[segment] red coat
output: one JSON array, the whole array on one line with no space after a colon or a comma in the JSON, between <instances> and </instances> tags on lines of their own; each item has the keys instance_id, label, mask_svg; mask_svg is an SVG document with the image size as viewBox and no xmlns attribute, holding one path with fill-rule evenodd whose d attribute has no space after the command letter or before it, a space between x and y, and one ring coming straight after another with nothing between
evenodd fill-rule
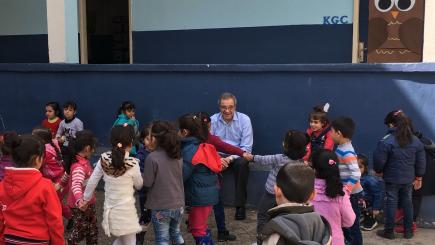
<instances>
[{"instance_id":1,"label":"red coat","mask_svg":"<svg viewBox=\"0 0 435 245\"><path fill-rule=\"evenodd\" d=\"M41 173L37 169L31 168L7 168L5 171L5 177L0 184L0 204L2 208L0 214L0 244L4 244L4 234L31 239L42 240L48 240L51 244L64 245L64 230L61 205L56 192L50 180L43 178Z\"/></svg>"},{"instance_id":2,"label":"red coat","mask_svg":"<svg viewBox=\"0 0 435 245\"><path fill-rule=\"evenodd\" d=\"M50 129L52 134L52 138L55 138L57 132L61 121L62 121L59 117L54 123L50 123L48 120L48 119L43 120L42 125L43 127L48 128Z\"/></svg>"},{"instance_id":3,"label":"red coat","mask_svg":"<svg viewBox=\"0 0 435 245\"><path fill-rule=\"evenodd\" d=\"M325 137L325 141L324 144L323 149L332 150L334 149L334 142L331 136L332 132L330 129L330 128L328 125L326 126L320 130L313 132L311 128L308 128L306 132L311 137L314 132L315 136L319 136L324 130L330 130L326 133ZM312 150L311 146L311 142L307 145L306 150L306 154L303 158L304 161L306 161L310 160L311 154L312 153L311 150Z\"/></svg>"}]
</instances>

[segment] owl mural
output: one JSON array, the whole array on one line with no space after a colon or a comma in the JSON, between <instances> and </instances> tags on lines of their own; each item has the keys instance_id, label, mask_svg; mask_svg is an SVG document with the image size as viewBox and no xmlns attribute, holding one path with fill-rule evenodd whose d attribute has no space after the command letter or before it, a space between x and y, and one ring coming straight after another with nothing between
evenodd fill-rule
<instances>
[{"instance_id":1,"label":"owl mural","mask_svg":"<svg viewBox=\"0 0 435 245\"><path fill-rule=\"evenodd\" d=\"M368 50L368 56L367 58L369 63L380 62L422 62L424 18L424 0L369 0Z\"/></svg>"}]
</instances>

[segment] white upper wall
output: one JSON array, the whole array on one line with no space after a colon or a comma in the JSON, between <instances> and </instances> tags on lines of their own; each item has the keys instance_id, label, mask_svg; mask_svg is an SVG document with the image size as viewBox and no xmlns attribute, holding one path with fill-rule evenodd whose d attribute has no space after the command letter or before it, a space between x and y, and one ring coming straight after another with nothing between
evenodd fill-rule
<instances>
[{"instance_id":1,"label":"white upper wall","mask_svg":"<svg viewBox=\"0 0 435 245\"><path fill-rule=\"evenodd\" d=\"M297 25L324 24L325 20L329 23L341 24L345 22L352 23L353 17L353 1L349 0L132 0L133 31L177 30L190 29L226 28L243 27ZM333 19L333 16L339 16Z\"/></svg>"},{"instance_id":2,"label":"white upper wall","mask_svg":"<svg viewBox=\"0 0 435 245\"><path fill-rule=\"evenodd\" d=\"M47 17L46 0L0 0L0 35L22 35L43 34L47 34Z\"/></svg>"}]
</instances>

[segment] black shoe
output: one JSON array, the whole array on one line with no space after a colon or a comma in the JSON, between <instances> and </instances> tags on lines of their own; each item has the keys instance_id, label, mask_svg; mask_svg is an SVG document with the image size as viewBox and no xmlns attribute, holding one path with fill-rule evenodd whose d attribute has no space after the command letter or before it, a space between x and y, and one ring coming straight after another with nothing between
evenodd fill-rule
<instances>
[{"instance_id":1,"label":"black shoe","mask_svg":"<svg viewBox=\"0 0 435 245\"><path fill-rule=\"evenodd\" d=\"M246 219L246 212L244 207L238 207L236 208L235 219L238 220L242 220Z\"/></svg>"},{"instance_id":2,"label":"black shoe","mask_svg":"<svg viewBox=\"0 0 435 245\"><path fill-rule=\"evenodd\" d=\"M374 229L378 224L376 220L372 217L365 217L364 221L360 228L363 230L368 231L370 231Z\"/></svg>"},{"instance_id":3,"label":"black shoe","mask_svg":"<svg viewBox=\"0 0 435 245\"><path fill-rule=\"evenodd\" d=\"M385 232L385 230L378 230L376 234L381 237L392 240L395 239L395 236L393 232Z\"/></svg>"},{"instance_id":4,"label":"black shoe","mask_svg":"<svg viewBox=\"0 0 435 245\"><path fill-rule=\"evenodd\" d=\"M410 232L406 232L404 233L404 237L405 239L409 239L413 238L414 235L412 231Z\"/></svg>"},{"instance_id":5,"label":"black shoe","mask_svg":"<svg viewBox=\"0 0 435 245\"><path fill-rule=\"evenodd\" d=\"M145 232L139 232L141 233L137 233L136 236L136 245L143 245L144 242Z\"/></svg>"},{"instance_id":6,"label":"black shoe","mask_svg":"<svg viewBox=\"0 0 435 245\"><path fill-rule=\"evenodd\" d=\"M234 235L232 233L231 235L227 229L226 231L220 232L218 232L218 241L221 242L230 241L234 241L238 238Z\"/></svg>"},{"instance_id":7,"label":"black shoe","mask_svg":"<svg viewBox=\"0 0 435 245\"><path fill-rule=\"evenodd\" d=\"M74 225L73 219L69 219L66 227L66 230L69 231L73 228L73 223Z\"/></svg>"}]
</instances>

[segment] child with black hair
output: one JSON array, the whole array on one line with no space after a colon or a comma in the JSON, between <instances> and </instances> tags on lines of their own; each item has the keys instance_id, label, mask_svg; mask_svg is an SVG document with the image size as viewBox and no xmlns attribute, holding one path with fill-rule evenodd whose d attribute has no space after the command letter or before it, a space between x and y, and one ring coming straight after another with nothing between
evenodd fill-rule
<instances>
[{"instance_id":1,"label":"child with black hair","mask_svg":"<svg viewBox=\"0 0 435 245\"><path fill-rule=\"evenodd\" d=\"M185 195L186 205L191 207L189 215L189 229L193 236L197 245L210 245L214 244L210 229L208 228L207 221L214 205L218 203L219 197L219 188L218 175L222 169L221 159L214 146L210 144L204 143L208 135L208 130L204 127L200 117L194 114L186 114L178 119L179 129L179 134L182 138L181 143L181 148L183 159L183 178L185 190Z\"/></svg>"},{"instance_id":2,"label":"child with black hair","mask_svg":"<svg viewBox=\"0 0 435 245\"><path fill-rule=\"evenodd\" d=\"M62 203L64 197L68 194L68 190L67 186L69 177L68 173L65 170L60 147L56 139L51 139L51 133L50 129L39 126L33 129L32 134L38 137L45 145L45 151L44 160L41 169L42 175L46 178L51 180L55 188L58 193L59 199L62 205L62 213L65 218L71 219L71 212L68 206Z\"/></svg>"},{"instance_id":3,"label":"child with black hair","mask_svg":"<svg viewBox=\"0 0 435 245\"><path fill-rule=\"evenodd\" d=\"M2 135L2 139L0 142L0 149L1 153L0 162L0 181L4 178L4 174L5 168L9 167L13 167L15 164L13 163L12 156L12 147L13 141L18 136L16 132L10 131L11 132L6 132Z\"/></svg>"},{"instance_id":4,"label":"child with black hair","mask_svg":"<svg viewBox=\"0 0 435 245\"><path fill-rule=\"evenodd\" d=\"M94 170L86 186L82 201L79 205L82 210L86 210L88 201L92 200L93 194L98 183L102 177L104 177L105 189L105 196L103 216L102 227L107 237L113 235L119 237L112 243L115 245L136 245L136 233L142 232L142 228L139 224L139 221L135 204L134 191L142 188L143 180L140 171L138 159L129 156L134 137L134 130L132 126L128 125L119 125L112 128L110 138L110 142L112 147L111 151L103 153Z\"/></svg>"},{"instance_id":5,"label":"child with black hair","mask_svg":"<svg viewBox=\"0 0 435 245\"><path fill-rule=\"evenodd\" d=\"M310 141L307 146L307 150L306 155L302 158L306 162L311 162L311 154L315 151L319 149L324 149L333 150L334 146L334 142L331 136L331 126L327 115L330 106L328 102L323 106L318 106L314 107L312 112L309 115L309 123L310 127L306 131L310 139Z\"/></svg>"},{"instance_id":6,"label":"child with black hair","mask_svg":"<svg viewBox=\"0 0 435 245\"><path fill-rule=\"evenodd\" d=\"M261 236L261 230L269 219L267 211L277 205L275 201L275 194L274 187L276 183L276 177L281 167L287 164L304 164L302 158L306 153L306 149L309 139L305 133L294 130L289 130L285 133L282 145L284 154L267 155L263 156L259 155L252 155L248 156L248 160L266 166L270 166L273 168L269 173L265 186L265 190L258 206L257 221L257 243L261 243L262 238Z\"/></svg>"},{"instance_id":7,"label":"child with black hair","mask_svg":"<svg viewBox=\"0 0 435 245\"><path fill-rule=\"evenodd\" d=\"M269 210L268 213L271 218L262 229L263 245L276 244L330 244L331 238L331 230L327 221L320 215L314 211L313 206L306 204L315 197L314 184L314 171L308 166L304 164L285 164L279 171L276 178L275 193L276 203L279 205Z\"/></svg>"},{"instance_id":8,"label":"child with black hair","mask_svg":"<svg viewBox=\"0 0 435 245\"><path fill-rule=\"evenodd\" d=\"M412 225L413 219L412 189L417 190L421 188L421 182L426 170L426 157L423 143L413 134L411 127L410 120L402 110L396 110L388 113L384 119L384 123L388 128L387 134L383 139L379 141L373 157L374 169L377 174L381 174L385 183L386 199L386 204L384 212L386 218L385 223L384 230L379 230L376 235L389 239L395 239L394 228L394 215L396 211L399 199L404 212L404 219L403 223L404 231L404 238L409 239L413 237Z\"/></svg>"},{"instance_id":9,"label":"child with black hair","mask_svg":"<svg viewBox=\"0 0 435 245\"><path fill-rule=\"evenodd\" d=\"M45 104L45 113L46 119L43 120L42 125L43 127L48 128L50 129L52 136L52 138L55 138L60 124L62 120L60 117L60 108L58 103L56 102L49 102Z\"/></svg>"},{"instance_id":10,"label":"child with black hair","mask_svg":"<svg viewBox=\"0 0 435 245\"><path fill-rule=\"evenodd\" d=\"M361 229L368 231L373 230L377 225L376 217L379 213L382 208L383 202L382 187L380 181L374 176L369 173L368 163L369 161L368 157L364 154L358 154L358 163L361 174L361 178L360 181L363 188L363 208L362 213L363 217L363 221L361 225Z\"/></svg>"},{"instance_id":11,"label":"child with black hair","mask_svg":"<svg viewBox=\"0 0 435 245\"><path fill-rule=\"evenodd\" d=\"M83 211L79 209L79 204L83 197L84 190L93 170L90 164L89 159L95 150L96 144L96 139L91 131L85 130L77 132L76 137L72 139L69 145L69 151L72 157L65 160L65 170L70 173L69 186L69 194L67 200L67 202L72 212L73 228L67 240L69 245L79 244L82 239L86 237L86 245L93 245L98 243L98 231L96 211L95 207L96 199L94 194L90 200L89 199L87 209Z\"/></svg>"},{"instance_id":12,"label":"child with black hair","mask_svg":"<svg viewBox=\"0 0 435 245\"><path fill-rule=\"evenodd\" d=\"M119 125L122 125L127 124L132 126L134 130L134 139L133 146L130 153L134 157L137 153L137 143L136 138L139 137L140 132L139 131L139 122L135 117L135 110L136 108L134 103L130 101L124 101L119 108L117 112L117 117L112 127Z\"/></svg>"},{"instance_id":13,"label":"child with black hair","mask_svg":"<svg viewBox=\"0 0 435 245\"><path fill-rule=\"evenodd\" d=\"M69 101L64 104L63 108L63 112L64 118L60 123L58 130L56 134L56 137L60 144L65 147L68 147L69 142L74 138L76 137L76 133L83 130L83 124L81 120L77 118L76 119L77 107L76 103Z\"/></svg>"},{"instance_id":14,"label":"child with black hair","mask_svg":"<svg viewBox=\"0 0 435 245\"><path fill-rule=\"evenodd\" d=\"M145 204L145 208L152 210L151 217L155 235L155 240L157 244L168 244L170 240L175 245L185 244L180 229L184 207L183 169L183 162L181 157L180 142L176 129L168 122L164 121L153 121L149 135L150 146L153 150L148 156L145 161L144 172L143 174L144 186L149 188Z\"/></svg>"},{"instance_id":15,"label":"child with black hair","mask_svg":"<svg viewBox=\"0 0 435 245\"><path fill-rule=\"evenodd\" d=\"M5 170L5 176L2 182L0 182L0 205L2 208L0 211L0 244L52 244L61 245L65 244L64 237L64 230L62 218L61 207L57 194L50 180L43 178L39 169L42 165L44 153L44 146L36 136L29 135L19 136L15 134L9 139L11 143L11 155L16 167L7 167Z\"/></svg>"},{"instance_id":16,"label":"child with black hair","mask_svg":"<svg viewBox=\"0 0 435 245\"><path fill-rule=\"evenodd\" d=\"M343 228L345 239L353 245L363 245L363 240L360 228L359 219L360 221L361 208L358 201L363 198L362 192L363 190L360 181L361 174L358 166L357 157L351 141L355 130L355 123L351 117L337 117L331 124L331 137L337 145L335 152L338 158L338 164L341 180L347 191L351 193L350 199L354 212L356 216L354 224L349 228Z\"/></svg>"},{"instance_id":17,"label":"child with black hair","mask_svg":"<svg viewBox=\"0 0 435 245\"><path fill-rule=\"evenodd\" d=\"M344 188L340 178L338 159L335 153L329 150L319 149L312 154L312 165L315 171L315 183L314 183L316 194L315 198L310 202L314 206L314 210L325 218L330 224L332 232L332 244L337 245L344 245L345 243L342 227L349 227L353 225L355 221L355 214L350 203L349 194Z\"/></svg>"}]
</instances>

